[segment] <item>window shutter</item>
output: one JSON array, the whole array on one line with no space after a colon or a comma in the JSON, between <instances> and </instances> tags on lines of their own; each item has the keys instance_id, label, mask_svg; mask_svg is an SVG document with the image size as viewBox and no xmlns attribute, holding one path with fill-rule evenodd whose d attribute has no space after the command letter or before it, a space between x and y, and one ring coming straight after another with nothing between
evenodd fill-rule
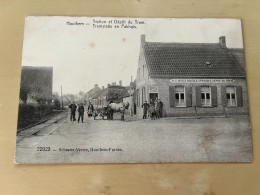
<instances>
[{"instance_id":1,"label":"window shutter","mask_svg":"<svg viewBox=\"0 0 260 195\"><path fill-rule=\"evenodd\" d=\"M196 105L197 107L201 107L201 87L200 86L196 86L195 88L196 92Z\"/></svg>"},{"instance_id":2,"label":"window shutter","mask_svg":"<svg viewBox=\"0 0 260 195\"><path fill-rule=\"evenodd\" d=\"M217 87L216 86L212 86L211 89L211 94L212 98L211 96L212 104L213 105L211 106L216 107L218 106L217 97Z\"/></svg>"},{"instance_id":3,"label":"window shutter","mask_svg":"<svg viewBox=\"0 0 260 195\"><path fill-rule=\"evenodd\" d=\"M192 105L192 99L191 88L192 87L188 86L186 87L185 88L185 93L186 101L186 105L187 107L191 107Z\"/></svg>"},{"instance_id":4,"label":"window shutter","mask_svg":"<svg viewBox=\"0 0 260 195\"><path fill-rule=\"evenodd\" d=\"M173 86L169 86L169 97L170 107L174 107L175 105L175 87Z\"/></svg>"},{"instance_id":5,"label":"window shutter","mask_svg":"<svg viewBox=\"0 0 260 195\"><path fill-rule=\"evenodd\" d=\"M226 86L221 86L221 98L222 104L223 106L227 106L227 99L226 90Z\"/></svg>"},{"instance_id":6,"label":"window shutter","mask_svg":"<svg viewBox=\"0 0 260 195\"><path fill-rule=\"evenodd\" d=\"M237 104L238 107L243 107L243 98L242 87L241 86L237 86L236 88L236 92Z\"/></svg>"}]
</instances>

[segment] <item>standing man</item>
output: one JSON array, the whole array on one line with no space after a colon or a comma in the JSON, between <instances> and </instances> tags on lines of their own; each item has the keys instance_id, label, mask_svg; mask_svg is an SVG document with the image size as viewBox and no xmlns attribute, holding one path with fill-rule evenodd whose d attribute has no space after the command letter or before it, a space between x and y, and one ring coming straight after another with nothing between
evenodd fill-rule
<instances>
[{"instance_id":1,"label":"standing man","mask_svg":"<svg viewBox=\"0 0 260 195\"><path fill-rule=\"evenodd\" d=\"M146 100L144 104L142 104L143 112L143 119L147 119L147 113L150 106L147 102Z\"/></svg>"},{"instance_id":2,"label":"standing man","mask_svg":"<svg viewBox=\"0 0 260 195\"><path fill-rule=\"evenodd\" d=\"M80 118L83 124L84 112L84 108L83 103L81 103L78 108L78 124L80 120Z\"/></svg>"},{"instance_id":3,"label":"standing man","mask_svg":"<svg viewBox=\"0 0 260 195\"><path fill-rule=\"evenodd\" d=\"M107 118L108 120L112 120L112 113L113 111L110 105L107 105Z\"/></svg>"},{"instance_id":4,"label":"standing man","mask_svg":"<svg viewBox=\"0 0 260 195\"><path fill-rule=\"evenodd\" d=\"M91 102L90 100L88 108L88 113L93 113L94 109L94 107L92 103ZM90 115L91 114L87 115L90 116Z\"/></svg>"},{"instance_id":5,"label":"standing man","mask_svg":"<svg viewBox=\"0 0 260 195\"><path fill-rule=\"evenodd\" d=\"M159 105L157 97L155 100L155 104L154 108L155 106L156 118L159 118Z\"/></svg>"},{"instance_id":6,"label":"standing man","mask_svg":"<svg viewBox=\"0 0 260 195\"><path fill-rule=\"evenodd\" d=\"M158 104L159 118L163 117L163 104L161 100L159 98Z\"/></svg>"},{"instance_id":7,"label":"standing man","mask_svg":"<svg viewBox=\"0 0 260 195\"><path fill-rule=\"evenodd\" d=\"M70 120L73 121L71 120L76 121L75 115L77 106L76 105L74 101L73 102L73 103L69 105L69 107L71 110Z\"/></svg>"},{"instance_id":8,"label":"standing man","mask_svg":"<svg viewBox=\"0 0 260 195\"><path fill-rule=\"evenodd\" d=\"M114 102L112 101L110 101L108 105L107 104L108 108L109 120L113 120L113 115L114 111L111 106L110 104Z\"/></svg>"}]
</instances>

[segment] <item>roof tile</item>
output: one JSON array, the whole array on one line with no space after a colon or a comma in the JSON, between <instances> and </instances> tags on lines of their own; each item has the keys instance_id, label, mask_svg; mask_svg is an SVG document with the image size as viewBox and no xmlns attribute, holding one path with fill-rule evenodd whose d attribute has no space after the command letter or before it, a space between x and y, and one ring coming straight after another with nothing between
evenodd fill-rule
<instances>
[{"instance_id":1,"label":"roof tile","mask_svg":"<svg viewBox=\"0 0 260 195\"><path fill-rule=\"evenodd\" d=\"M238 62L233 56L229 49L221 47L219 44L213 43L208 44L202 43L163 43L145 42L144 47L145 58L148 66L148 70L151 78L156 77L170 77L168 78L179 76L210 76L214 77L219 76L224 77L245 77L245 70L240 66Z\"/></svg>"}]
</instances>

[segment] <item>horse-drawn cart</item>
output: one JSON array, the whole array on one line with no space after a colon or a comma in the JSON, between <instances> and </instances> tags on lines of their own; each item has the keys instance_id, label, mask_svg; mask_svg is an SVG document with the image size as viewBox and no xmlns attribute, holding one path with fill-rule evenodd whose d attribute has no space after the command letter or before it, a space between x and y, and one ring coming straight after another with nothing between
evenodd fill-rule
<instances>
[{"instance_id":1,"label":"horse-drawn cart","mask_svg":"<svg viewBox=\"0 0 260 195\"><path fill-rule=\"evenodd\" d=\"M87 113L88 115L88 117L92 117L94 115L94 111L89 110Z\"/></svg>"},{"instance_id":2,"label":"horse-drawn cart","mask_svg":"<svg viewBox=\"0 0 260 195\"><path fill-rule=\"evenodd\" d=\"M104 118L108 116L108 108L106 107L100 107L102 108L97 108L95 109L93 114L94 118L95 121L97 118L102 118L104 121Z\"/></svg>"}]
</instances>

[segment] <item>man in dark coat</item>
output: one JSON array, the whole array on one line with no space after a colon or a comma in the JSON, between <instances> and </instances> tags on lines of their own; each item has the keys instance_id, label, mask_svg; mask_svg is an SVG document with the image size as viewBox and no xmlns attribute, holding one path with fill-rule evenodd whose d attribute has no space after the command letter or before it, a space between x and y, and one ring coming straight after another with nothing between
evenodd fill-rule
<instances>
[{"instance_id":1,"label":"man in dark coat","mask_svg":"<svg viewBox=\"0 0 260 195\"><path fill-rule=\"evenodd\" d=\"M84 112L84 107L82 103L81 103L79 107L78 108L78 124L80 120L80 118L83 124Z\"/></svg>"},{"instance_id":2,"label":"man in dark coat","mask_svg":"<svg viewBox=\"0 0 260 195\"><path fill-rule=\"evenodd\" d=\"M145 103L142 104L143 112L143 119L147 119L147 113L150 106L147 102L146 100Z\"/></svg>"},{"instance_id":3,"label":"man in dark coat","mask_svg":"<svg viewBox=\"0 0 260 195\"><path fill-rule=\"evenodd\" d=\"M113 117L114 111L111 107L110 104L114 102L112 101L111 100L107 106L108 110L108 118L109 120L113 120Z\"/></svg>"},{"instance_id":4,"label":"man in dark coat","mask_svg":"<svg viewBox=\"0 0 260 195\"><path fill-rule=\"evenodd\" d=\"M107 119L109 120L113 120L113 108L112 110L111 106L108 105L107 108Z\"/></svg>"},{"instance_id":5,"label":"man in dark coat","mask_svg":"<svg viewBox=\"0 0 260 195\"><path fill-rule=\"evenodd\" d=\"M69 107L71 110L70 120L73 121L71 120L76 121L75 115L77 106L76 107L75 102L73 102L73 103L69 105Z\"/></svg>"},{"instance_id":6,"label":"man in dark coat","mask_svg":"<svg viewBox=\"0 0 260 195\"><path fill-rule=\"evenodd\" d=\"M159 118L163 117L163 111L162 113L163 109L163 104L161 100L159 98L158 104Z\"/></svg>"}]
</instances>

